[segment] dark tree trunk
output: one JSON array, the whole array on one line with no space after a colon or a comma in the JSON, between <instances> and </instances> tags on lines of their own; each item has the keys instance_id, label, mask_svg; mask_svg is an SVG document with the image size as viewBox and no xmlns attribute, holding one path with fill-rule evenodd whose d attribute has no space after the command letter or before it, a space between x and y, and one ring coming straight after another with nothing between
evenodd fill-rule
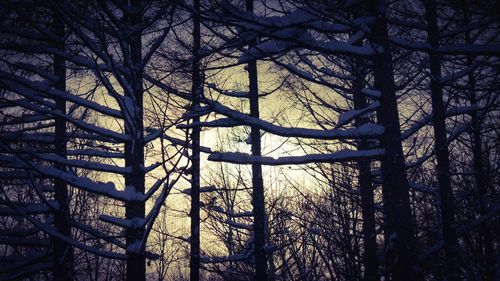
<instances>
[{"instance_id":1,"label":"dark tree trunk","mask_svg":"<svg viewBox=\"0 0 500 281\"><path fill-rule=\"evenodd\" d=\"M192 148L192 163L191 170L192 174L191 193L191 209L190 213L191 219L191 234L190 241L191 245L190 260L190 281L198 281L200 277L200 193L200 127L194 127L191 134ZM199 105L202 92L202 84L200 72L200 67L199 54L201 41L200 38L200 0L194 0L193 27L193 54L192 77L192 87L193 107L194 109ZM200 118L198 117L194 117L192 122L199 122Z\"/></svg>"},{"instance_id":2,"label":"dark tree trunk","mask_svg":"<svg viewBox=\"0 0 500 281\"><path fill-rule=\"evenodd\" d=\"M481 139L481 121L476 111L472 115L472 136L473 140L472 144L473 154L473 162L475 179L477 190L477 196L479 203L479 211L481 216L485 215L489 212L487 200L488 195L487 192L487 186L486 173L483 164L483 155ZM495 274L496 262L492 236L490 228L486 221L480 225L479 230L481 241L481 251L483 256L484 266L483 280L488 281L495 281ZM475 94L472 89L471 98L471 104L477 104L477 99ZM469 78L469 82L473 81L473 78ZM474 83L469 84L474 86Z\"/></svg>"},{"instance_id":3,"label":"dark tree trunk","mask_svg":"<svg viewBox=\"0 0 500 281\"><path fill-rule=\"evenodd\" d=\"M455 209L453 192L450 179L450 172L449 153L447 144L447 140L445 118L445 108L443 100L443 92L442 85L440 81L441 75L441 59L440 55L434 52L429 52L431 86L432 116L435 139L434 145L437 161L437 169L441 207L441 216L443 231L443 237L446 261L447 272L449 280L459 280L460 276L459 271L459 250L458 246L455 222ZM427 0L425 4L428 29L428 41L434 49L439 47L439 33L437 19L437 9L435 0Z\"/></svg>"},{"instance_id":4,"label":"dark tree trunk","mask_svg":"<svg viewBox=\"0 0 500 281\"><path fill-rule=\"evenodd\" d=\"M483 152L481 137L482 118L478 111L471 112L471 132L472 144L473 164L474 174L477 191L477 199L479 203L479 209L480 215L484 215L488 213L488 205L487 200L488 194L486 172L484 167ZM485 222L480 225L479 229L481 250L484 264L484 271L482 275L483 280L488 281L495 281L496 260L495 255L491 230L486 221ZM476 84L476 79L473 73L469 72L468 77L469 91L468 96L470 104L479 106L479 100L475 92ZM464 26L470 24L469 8L467 2L463 0ZM465 32L465 38L466 44L474 43L469 32ZM472 65L474 57L469 55L466 59L466 67Z\"/></svg>"},{"instance_id":5,"label":"dark tree trunk","mask_svg":"<svg viewBox=\"0 0 500 281\"><path fill-rule=\"evenodd\" d=\"M253 188L252 193L252 199L254 223L253 229L255 265L255 275L254 280L259 281L264 281L268 280L267 267L267 258L265 248L265 210L264 191L262 173L262 165L253 163L252 166L252 184ZM255 118L259 118L259 100L258 89L257 68L257 64L256 60L253 60L248 63L249 86L250 116ZM251 126L251 151L253 156L261 156L261 144L260 129L256 126ZM253 13L253 0L246 0L246 10ZM251 42L249 46L250 48L255 46L256 42Z\"/></svg>"},{"instance_id":6,"label":"dark tree trunk","mask_svg":"<svg viewBox=\"0 0 500 281\"><path fill-rule=\"evenodd\" d=\"M477 198L479 202L479 211L481 216L489 213L487 199L487 186L486 173L483 164L483 155L481 137L481 118L477 112L472 112L472 144L473 162L475 181L477 189ZM491 231L486 221L480 225L479 230L481 241L481 251L483 256L484 266L483 280L488 281L495 281L495 271L496 263L493 243ZM473 105L479 103L473 90L470 93L470 101ZM472 74L469 77L469 85L473 89L475 84L475 79ZM469 60L470 64L473 60Z\"/></svg>"},{"instance_id":7,"label":"dark tree trunk","mask_svg":"<svg viewBox=\"0 0 500 281\"><path fill-rule=\"evenodd\" d=\"M358 161L359 174L358 178L361 195L361 200L363 227L362 229L363 235L364 257L364 273L363 280L368 281L372 281L379 280L378 274L377 248L375 222L375 213L373 193L373 179L370 166L372 160L366 159ZM361 92L364 86L364 81L365 73L362 59L356 59L354 74L356 78L353 84L353 94L354 108L359 109L366 108L368 105L365 95ZM365 150L370 148L370 144L368 140L357 140L358 150ZM356 118L355 123L358 127L369 122L368 118L361 116Z\"/></svg>"},{"instance_id":8,"label":"dark tree trunk","mask_svg":"<svg viewBox=\"0 0 500 281\"><path fill-rule=\"evenodd\" d=\"M143 81L142 70L137 68L141 64L142 58L142 40L140 32L136 32L127 37L128 49L124 54L124 64L129 68L131 75L127 79L131 86L133 92L125 90L126 97L130 99L134 108L128 110L134 114L131 119L131 123L125 121L125 130L126 134L130 135L131 140L125 143L125 165L131 168L131 172L126 174L125 179L125 184L127 188L138 193L144 194L145 188L144 149L143 110ZM138 249L137 244L142 240L145 229L143 225L142 227L131 229L126 229L126 243L127 249L134 249L128 253L126 276L128 281L138 281L145 280L145 276L146 272L145 263L144 249ZM126 219L144 219L145 213L145 203L141 200L132 200L125 203ZM129 11L124 11L127 17L127 24L130 26L139 26L141 22L141 10L137 6L142 5L140 0L136 0L131 3ZM132 65L129 65L127 58L129 58Z\"/></svg>"},{"instance_id":9,"label":"dark tree trunk","mask_svg":"<svg viewBox=\"0 0 500 281\"><path fill-rule=\"evenodd\" d=\"M71 239L70 214L68 188L66 182L60 179L54 179L54 197L59 207L54 216L54 224L59 233ZM53 277L55 281L69 281L73 280L73 247L61 239L54 238L54 258ZM55 117L55 153L59 156L65 158L67 153L66 122L64 118L60 117ZM53 68L54 74L59 78L55 84L55 88L62 91L66 91L66 70L65 59L59 56L54 56ZM59 50L65 50L65 28L64 23L54 16L54 30L58 37L57 41L55 45ZM66 115L66 102L64 98L56 98L55 101L57 110ZM54 167L62 171L67 171L66 165L55 162Z\"/></svg>"},{"instance_id":10,"label":"dark tree trunk","mask_svg":"<svg viewBox=\"0 0 500 281\"><path fill-rule=\"evenodd\" d=\"M373 61L374 87L381 92L380 101L381 105L377 113L378 122L386 128L381 138L381 146L385 149L385 153L381 160L383 185L383 202L385 218L386 254L386 264L388 272L392 280L422 280L421 274L417 268L415 238L409 196L408 182L405 170L405 161L402 148L399 119L392 58L388 36L387 24L384 1L369 1L371 13L376 16L377 21L372 27L372 31L369 38L372 43L383 48L383 52L374 56Z\"/></svg>"}]
</instances>

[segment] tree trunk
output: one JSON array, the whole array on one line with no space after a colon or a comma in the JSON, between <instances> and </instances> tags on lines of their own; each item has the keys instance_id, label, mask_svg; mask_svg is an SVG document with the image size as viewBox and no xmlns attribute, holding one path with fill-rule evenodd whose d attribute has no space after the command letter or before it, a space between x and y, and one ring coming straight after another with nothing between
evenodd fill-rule
<instances>
[{"instance_id":1,"label":"tree trunk","mask_svg":"<svg viewBox=\"0 0 500 281\"><path fill-rule=\"evenodd\" d=\"M363 227L362 229L363 235L364 257L364 273L363 280L368 281L372 281L379 280L378 275L377 246L375 224L375 213L373 193L373 186L371 168L370 169L371 160L367 159L358 161L359 174L358 178L361 195L361 200ZM368 107L365 95L361 92L364 86L364 69L362 59L356 59L354 73L356 79L353 84L353 93L354 109L360 109ZM368 140L357 140L358 150L365 150L370 148L370 144ZM357 127L361 126L369 122L368 118L360 116L356 118L355 123Z\"/></svg>"},{"instance_id":2,"label":"tree trunk","mask_svg":"<svg viewBox=\"0 0 500 281\"><path fill-rule=\"evenodd\" d=\"M200 127L194 127L191 134L192 148L192 161L191 170L192 174L191 181L191 209L190 213L191 219L191 234L190 241L191 245L190 260L190 281L198 281L200 277L200 193ZM193 47L192 86L193 108L196 109L199 105L202 93L202 84L200 72L200 61L199 54L201 42L200 27L200 0L194 0L193 27ZM198 117L194 117L192 122L199 122L200 118Z\"/></svg>"},{"instance_id":3,"label":"tree trunk","mask_svg":"<svg viewBox=\"0 0 500 281\"><path fill-rule=\"evenodd\" d=\"M481 138L482 119L478 111L471 112L471 133L472 143L473 165L474 174L477 191L477 199L479 202L479 211L481 216L488 213L487 195L487 185L486 172L484 167L483 152ZM495 281L495 275L496 261L492 236L490 228L486 221L479 226L480 242L484 265L484 271L482 275L483 280L488 281ZM479 106L479 100L475 92L476 84L476 79L473 73L469 71L468 80L471 91L467 94L471 105ZM468 11L469 9L467 1L463 1L464 22L464 26L470 24L470 20ZM465 44L474 43L468 30L465 34ZM468 55L466 59L466 67L472 65L473 61L473 56Z\"/></svg>"},{"instance_id":4,"label":"tree trunk","mask_svg":"<svg viewBox=\"0 0 500 281\"><path fill-rule=\"evenodd\" d=\"M68 192L68 188L66 182L60 179L54 179L54 195L59 207L54 216L54 224L59 233L71 239L70 213ZM54 238L54 258L53 277L55 281L69 281L73 280L73 248L69 244L58 238ZM55 152L58 156L66 158L67 151L66 122L63 117L55 117ZM57 55L54 56L53 69L54 73L59 79L55 84L55 88L61 91L66 91L66 72L65 59ZM53 23L55 32L60 39L58 38L55 45L58 50L65 50L65 28L64 23L55 16ZM55 101L57 110L66 115L66 101L62 98L56 98ZM66 165L58 163L53 164L58 170L67 171Z\"/></svg>"},{"instance_id":5,"label":"tree trunk","mask_svg":"<svg viewBox=\"0 0 500 281\"><path fill-rule=\"evenodd\" d=\"M476 112L472 112L472 140L473 138L472 147L474 172L477 191L477 196L479 203L479 207L480 217L488 213L487 195L487 183L485 170L483 164L483 155L481 139L481 122L480 118ZM495 281L495 274L496 262L491 231L486 221L479 226L479 232L481 239L481 251L483 255L484 267L483 280L488 281ZM477 104L477 97L472 89L470 96L471 104ZM469 81L472 86L473 84L474 78L470 77Z\"/></svg>"},{"instance_id":6,"label":"tree trunk","mask_svg":"<svg viewBox=\"0 0 500 281\"><path fill-rule=\"evenodd\" d=\"M144 194L145 188L144 149L143 110L143 84L142 70L139 70L137 66L141 64L142 58L142 40L140 32L136 31L127 38L128 48L128 53L124 53L124 65L128 66L131 74L127 79L131 86L132 92L125 89L125 96L131 100L134 107L128 111L133 113L131 124L125 120L125 133L131 136L131 140L125 143L125 165L131 168L131 172L126 174L125 179L126 188L138 193ZM142 239L145 230L143 226L138 228L128 228L125 230L127 250L133 249L128 254L126 275L128 281L138 281L145 280L145 276L146 272L144 250L137 247ZM125 203L126 219L130 220L137 219L144 220L145 210L145 203L141 200L132 200ZM128 11L124 11L127 16L127 25L138 27L141 22L141 10L137 6L141 5L141 0L133 0ZM128 65L127 56L133 65Z\"/></svg>"},{"instance_id":7,"label":"tree trunk","mask_svg":"<svg viewBox=\"0 0 500 281\"><path fill-rule=\"evenodd\" d=\"M450 179L450 172L449 153L447 143L445 116L446 111L444 106L442 85L440 81L441 75L441 55L431 51L429 54L431 81L432 118L435 138L434 145L437 161L437 169L441 207L441 216L443 231L443 237L446 261L448 280L459 280L460 276L459 271L459 251L455 226L455 209L453 192ZM439 33L437 19L437 9L435 0L427 0L425 4L428 29L428 41L434 49L439 47Z\"/></svg>"},{"instance_id":8,"label":"tree trunk","mask_svg":"<svg viewBox=\"0 0 500 281\"><path fill-rule=\"evenodd\" d=\"M384 1L369 1L371 13L377 17L370 36L372 43L383 48L383 52L373 57L374 71L374 87L381 92L380 101L380 107L377 113L377 120L386 128L381 138L381 146L386 150L381 162L383 186L383 202L385 217L386 254L386 265L392 280L423 280L417 267L416 260L416 250L413 224L410 204L408 183L405 168L405 161L402 148L398 110L391 50L388 39L387 22L385 14L385 5Z\"/></svg>"},{"instance_id":9,"label":"tree trunk","mask_svg":"<svg viewBox=\"0 0 500 281\"><path fill-rule=\"evenodd\" d=\"M253 229L254 239L255 273L254 280L259 281L264 281L268 280L267 271L267 258L265 250L265 210L264 191L262 173L262 165L254 163L252 166L252 184L253 188L252 193L252 199L254 223ZM255 59L248 63L249 86L250 116L255 118L259 118L259 99L258 90L257 67L257 63ZM253 156L261 156L261 144L260 129L256 126L251 126L251 151ZM246 0L246 10L253 13L253 0ZM256 42L254 41L249 44L249 48L255 47Z\"/></svg>"}]
</instances>

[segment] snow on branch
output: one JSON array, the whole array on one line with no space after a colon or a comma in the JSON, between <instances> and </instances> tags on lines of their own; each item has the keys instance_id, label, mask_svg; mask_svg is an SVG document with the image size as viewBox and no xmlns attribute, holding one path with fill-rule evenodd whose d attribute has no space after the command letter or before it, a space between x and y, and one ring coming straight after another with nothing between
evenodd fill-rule
<instances>
[{"instance_id":1,"label":"snow on branch","mask_svg":"<svg viewBox=\"0 0 500 281\"><path fill-rule=\"evenodd\" d=\"M418 130L432 122L432 113L429 113L431 114L425 116L419 120L415 122L412 126L405 130L401 133L401 137L403 140L408 138L418 131ZM481 108L476 105L471 105L473 106L454 107L447 110L445 114L445 117L451 117L464 114L469 113L480 110L480 109Z\"/></svg>"},{"instance_id":2,"label":"snow on branch","mask_svg":"<svg viewBox=\"0 0 500 281\"><path fill-rule=\"evenodd\" d=\"M435 187L429 186L424 184L412 182L409 182L409 187L413 190L418 191L423 193L436 194L437 190Z\"/></svg>"},{"instance_id":3,"label":"snow on branch","mask_svg":"<svg viewBox=\"0 0 500 281\"><path fill-rule=\"evenodd\" d=\"M120 141L125 142L129 140L129 136L107 129L100 127L80 119L76 119L67 114L64 114L57 110L55 110L55 106L38 97L34 97L34 100L41 104L37 104L23 100L16 100L17 105L30 110L40 113L44 113L63 118L67 121L84 130L94 133L100 136L97 138L104 140L108 138L115 141Z\"/></svg>"},{"instance_id":4,"label":"snow on branch","mask_svg":"<svg viewBox=\"0 0 500 281\"><path fill-rule=\"evenodd\" d=\"M85 107L108 116L116 118L123 118L122 113L118 110L112 109L90 100L79 97L67 91L65 92L52 88L49 84L41 82L34 82L22 77L15 76L9 73L0 70L0 78L2 78L1 84L8 89L21 95L29 99L35 97L60 98Z\"/></svg>"},{"instance_id":5,"label":"snow on branch","mask_svg":"<svg viewBox=\"0 0 500 281\"><path fill-rule=\"evenodd\" d=\"M248 91L229 90L225 90L218 88L216 84L214 83L209 83L208 86L209 89L212 89L221 94L227 96L231 97L244 98L248 98L249 96Z\"/></svg>"},{"instance_id":6,"label":"snow on branch","mask_svg":"<svg viewBox=\"0 0 500 281\"><path fill-rule=\"evenodd\" d=\"M107 215L100 215L99 218L100 220L128 229L139 229L145 225L146 221L145 219L139 218L127 219L115 217Z\"/></svg>"},{"instance_id":7,"label":"snow on branch","mask_svg":"<svg viewBox=\"0 0 500 281\"><path fill-rule=\"evenodd\" d=\"M194 122L190 124L181 124L176 127L180 129L185 129L197 127L214 127L218 128L225 127L227 128L239 126L243 125L242 123L237 121L230 118L220 118L222 119L218 119L210 121L204 121Z\"/></svg>"},{"instance_id":8,"label":"snow on branch","mask_svg":"<svg viewBox=\"0 0 500 281\"><path fill-rule=\"evenodd\" d=\"M401 47L408 49L417 51L432 52L449 55L477 55L496 56L500 56L500 44L490 44L486 45L478 44L450 44L442 45L437 48L433 48L429 43L425 42L412 42L402 38L398 37L391 37L390 39L392 43Z\"/></svg>"},{"instance_id":9,"label":"snow on branch","mask_svg":"<svg viewBox=\"0 0 500 281\"><path fill-rule=\"evenodd\" d=\"M106 164L98 162L94 162L85 160L75 159L69 159L53 154L43 153L34 153L29 156L43 160L49 161L55 163L63 164L70 167L76 167L90 170L106 172L121 174L126 174L132 171L130 167L121 167L114 165Z\"/></svg>"},{"instance_id":10,"label":"snow on branch","mask_svg":"<svg viewBox=\"0 0 500 281\"><path fill-rule=\"evenodd\" d=\"M383 134L384 130L384 126L369 123L355 128L345 129L339 129L325 130L302 128L284 127L256 118L248 116L248 115L229 108L215 101L206 101L214 111L250 126L256 126L263 130L273 134L285 137L310 138L315 139L333 140L334 139L357 139L376 138Z\"/></svg>"},{"instance_id":11,"label":"snow on branch","mask_svg":"<svg viewBox=\"0 0 500 281\"><path fill-rule=\"evenodd\" d=\"M36 218L25 213L14 204L9 201L8 206L12 208L17 212L21 214L31 223L47 234L62 240L67 243L75 247L87 252L96 254L97 255L114 259L123 260L127 259L128 255L124 254L101 250L96 249L86 244L76 241L70 237L62 234L53 226L47 223L48 222L43 222Z\"/></svg>"},{"instance_id":12,"label":"snow on branch","mask_svg":"<svg viewBox=\"0 0 500 281\"><path fill-rule=\"evenodd\" d=\"M467 234L476 228L480 225L496 216L500 211L500 204L497 204L492 207L489 212L479 217L457 229L457 236L463 236ZM431 255L437 252L444 247L444 240L440 240L424 251L418 257L418 261L422 261L427 258Z\"/></svg>"},{"instance_id":13,"label":"snow on branch","mask_svg":"<svg viewBox=\"0 0 500 281\"><path fill-rule=\"evenodd\" d=\"M112 182L102 183L95 182L85 177L81 177L66 171L63 171L51 166L41 165L37 163L32 163L17 156L2 156L0 161L5 161L14 167L21 169L30 169L48 177L59 179L78 188L89 192L106 196L120 201L143 200L145 196L130 189L123 191L117 190Z\"/></svg>"},{"instance_id":14,"label":"snow on branch","mask_svg":"<svg viewBox=\"0 0 500 281\"><path fill-rule=\"evenodd\" d=\"M236 222L230 218L229 218L225 220L225 223L232 227L239 229L243 229L247 230L252 231L254 226L252 225L254 224L245 224Z\"/></svg>"},{"instance_id":15,"label":"snow on branch","mask_svg":"<svg viewBox=\"0 0 500 281\"><path fill-rule=\"evenodd\" d=\"M48 202L52 205L52 208L43 203L28 203L16 202L12 202L12 204L14 204L21 210L23 214L36 214L47 213L51 212L54 206L57 206L57 203L52 200ZM12 216L19 215L22 214L16 211L16 210L11 208L7 206L8 207L0 207L0 216Z\"/></svg>"},{"instance_id":16,"label":"snow on branch","mask_svg":"<svg viewBox=\"0 0 500 281\"><path fill-rule=\"evenodd\" d=\"M376 99L380 98L381 96L381 92L378 90L366 88L363 88L361 91L362 93L371 98Z\"/></svg>"},{"instance_id":17,"label":"snow on branch","mask_svg":"<svg viewBox=\"0 0 500 281\"><path fill-rule=\"evenodd\" d=\"M94 149L70 149L72 150L68 150L66 154L69 156L82 156L93 157L114 158L124 158L124 154L122 152L106 151Z\"/></svg>"},{"instance_id":18,"label":"snow on branch","mask_svg":"<svg viewBox=\"0 0 500 281\"><path fill-rule=\"evenodd\" d=\"M352 27L347 25L322 21L315 11L304 7L297 9L286 15L270 17L260 17L246 11L240 9L228 2L224 2L221 6L223 7L227 14L224 19L226 23L229 18L236 27L240 29L240 33L247 35L247 39L252 39L256 36L268 38L255 47L249 50L241 56L239 62L242 63L261 57L266 57L296 48L305 48L329 54L345 54L365 56L369 56L375 54L377 50L371 45L356 46L347 42L340 41L333 39L326 41L319 41L310 33L316 31L327 33L347 33L352 31ZM221 15L217 15L211 20L222 20Z\"/></svg>"},{"instance_id":19,"label":"snow on branch","mask_svg":"<svg viewBox=\"0 0 500 281\"><path fill-rule=\"evenodd\" d=\"M254 156L246 153L234 152L216 153L209 155L208 160L216 162L225 162L237 164L258 164L274 166L283 165L296 165L314 163L333 163L368 158L376 158L382 156L384 153L384 149L372 149L368 150L357 151L351 150L343 150L329 154L312 154L300 156L287 156L274 158L265 156Z\"/></svg>"},{"instance_id":20,"label":"snow on branch","mask_svg":"<svg viewBox=\"0 0 500 281\"><path fill-rule=\"evenodd\" d=\"M338 126L342 126L347 124L358 117L368 113L372 112L377 109L380 105L381 104L377 101L372 103L368 106L364 108L355 110L351 110L344 113L340 115L338 123Z\"/></svg>"},{"instance_id":21,"label":"snow on branch","mask_svg":"<svg viewBox=\"0 0 500 281\"><path fill-rule=\"evenodd\" d=\"M199 192L202 193L206 193L210 192L217 191L217 187L215 186L203 186L205 187L200 187ZM189 195L191 195L192 190L190 189L192 188L189 188L182 190L182 193Z\"/></svg>"}]
</instances>

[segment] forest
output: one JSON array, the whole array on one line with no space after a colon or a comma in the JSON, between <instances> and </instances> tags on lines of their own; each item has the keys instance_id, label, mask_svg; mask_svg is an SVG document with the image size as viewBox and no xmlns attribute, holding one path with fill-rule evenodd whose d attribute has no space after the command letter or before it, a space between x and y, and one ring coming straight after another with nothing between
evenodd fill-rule
<instances>
[{"instance_id":1,"label":"forest","mask_svg":"<svg viewBox=\"0 0 500 281\"><path fill-rule=\"evenodd\" d=\"M491 281L500 280L500 64L500 2L490 0L22 0L0 0L0 281L12 280L97 281L327 281Z\"/></svg>"}]
</instances>

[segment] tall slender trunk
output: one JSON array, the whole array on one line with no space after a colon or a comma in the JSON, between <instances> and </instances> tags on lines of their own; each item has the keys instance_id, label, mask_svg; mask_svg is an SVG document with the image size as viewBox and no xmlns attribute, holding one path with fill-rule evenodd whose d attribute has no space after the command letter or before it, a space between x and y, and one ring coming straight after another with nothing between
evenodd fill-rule
<instances>
[{"instance_id":1,"label":"tall slender trunk","mask_svg":"<svg viewBox=\"0 0 500 281\"><path fill-rule=\"evenodd\" d=\"M363 280L368 281L372 281L379 280L378 274L377 248L375 222L375 211L373 193L373 179L370 166L371 160L368 159L358 160L358 165L359 173L358 178L361 195L361 202L363 226L362 230L363 234L364 258L364 273ZM364 75L365 77L363 62L361 59L356 59L355 64L354 74L356 78L353 84L353 99L355 109L362 109L368 106L366 98L362 91L364 84ZM370 148L370 144L368 140L357 140L358 150L365 150ZM356 118L355 125L358 127L369 122L367 117L360 116Z\"/></svg>"},{"instance_id":2,"label":"tall slender trunk","mask_svg":"<svg viewBox=\"0 0 500 281\"><path fill-rule=\"evenodd\" d=\"M487 192L487 185L486 172L484 167L483 152L481 137L481 133L482 121L480 113L474 110L471 114L471 131L472 145L473 165L474 175L477 191L477 199L479 202L479 209L480 215L484 215L488 213ZM485 222L480 225L479 229L482 258L484 265L484 271L482 275L483 280L488 281L496 280L495 275L496 261L491 230L486 221ZM476 79L472 71L468 73L469 90L468 97L471 105L479 106L479 99L476 94L475 90L476 86ZM464 27L471 23L469 12L468 1L462 1L462 7L464 14ZM469 31L465 31L465 44L474 43ZM466 67L472 65L474 57L469 54L466 58Z\"/></svg>"},{"instance_id":3,"label":"tall slender trunk","mask_svg":"<svg viewBox=\"0 0 500 281\"><path fill-rule=\"evenodd\" d=\"M487 183L484 165L481 137L481 118L477 112L472 112L472 146L474 174L477 191L477 196L479 203L479 211L481 216L482 216L488 213L487 192ZM481 242L481 250L483 257L484 267L483 280L488 281L495 281L495 274L496 262L491 231L486 221L479 226L479 231ZM478 101L473 89L471 90L470 99L471 104L477 105ZM475 84L473 75L470 75L469 82L472 87Z\"/></svg>"},{"instance_id":4,"label":"tall slender trunk","mask_svg":"<svg viewBox=\"0 0 500 281\"><path fill-rule=\"evenodd\" d=\"M132 101L133 108L129 108L128 112L133 114L130 123L125 120L125 133L131 136L131 140L125 143L125 165L131 168L131 172L126 174L125 179L126 188L138 193L144 194L145 188L144 149L143 101L143 79L142 70L137 68L141 64L142 58L142 37L140 32L136 31L127 38L128 48L124 54L124 64L129 67L131 75L127 77L132 89L131 91L125 90L125 96ZM144 249L138 249L137 245L142 239L145 231L144 226L136 228L127 228L125 231L127 249L134 249L128 253L126 276L128 281L138 281L145 280L146 271ZM136 219L143 220L145 215L145 203L141 200L130 200L125 203L125 211L126 219L132 220ZM140 0L132 0L129 11L125 11L127 18L126 18L128 26L140 26L142 16L141 15L141 10L137 7L142 4ZM128 65L130 60L132 65Z\"/></svg>"},{"instance_id":5,"label":"tall slender trunk","mask_svg":"<svg viewBox=\"0 0 500 281\"><path fill-rule=\"evenodd\" d=\"M70 213L68 191L67 183L60 179L54 179L54 197L59 207L54 216L54 223L57 230L62 234L71 238ZM58 238L54 238L54 258L53 277L55 281L69 281L73 280L73 249L69 244ZM67 153L66 122L64 118L60 117L55 117L55 153L59 156L65 158ZM54 57L53 68L54 74L59 78L55 84L55 88L61 91L66 91L66 70L65 59L56 55ZM58 37L56 44L56 49L65 50L65 27L63 22L54 16L53 22L54 30ZM56 98L55 101L57 110L66 115L66 102L64 98ZM67 167L63 164L57 163L53 166L62 171L66 171Z\"/></svg>"},{"instance_id":6,"label":"tall slender trunk","mask_svg":"<svg viewBox=\"0 0 500 281\"><path fill-rule=\"evenodd\" d=\"M265 210L264 191L262 173L262 168L261 164L254 163L252 166L252 199L254 223L253 229L255 265L255 273L254 280L259 281L264 281L268 280L267 265L267 258L265 248ZM257 66L257 62L255 59L248 62L249 87L250 117L259 118L259 102L258 87ZM261 144L260 129L256 126L251 126L251 151L253 156L261 156ZM246 0L246 10L253 13L253 0ZM249 44L249 48L254 47L257 42L253 41Z\"/></svg>"},{"instance_id":7,"label":"tall slender trunk","mask_svg":"<svg viewBox=\"0 0 500 281\"><path fill-rule=\"evenodd\" d=\"M192 174L191 191L191 209L190 213L191 219L191 234L190 241L191 245L190 254L190 281L198 281L200 277L200 193L200 127L194 127L191 134L192 148L192 163L191 170ZM193 46L192 87L193 109L199 106L202 93L202 84L200 72L200 61L199 54L201 42L200 27L200 0L194 0L193 27ZM199 122L200 118L198 117L194 117L192 122Z\"/></svg>"},{"instance_id":8,"label":"tall slender trunk","mask_svg":"<svg viewBox=\"0 0 500 281\"><path fill-rule=\"evenodd\" d=\"M487 192L487 185L486 174L483 162L483 152L481 138L481 118L477 112L471 113L472 145L473 163L474 175L477 191L477 198L479 202L479 211L481 216L488 213ZM496 262L491 231L486 221L480 225L479 230L481 242L481 250L483 257L484 267L483 280L488 281L495 281L495 272ZM474 74L469 74L469 84L472 89L469 94L470 103L473 105L478 105L478 100L474 91L475 81ZM472 64L472 59L467 57L467 65Z\"/></svg>"},{"instance_id":9,"label":"tall slender trunk","mask_svg":"<svg viewBox=\"0 0 500 281\"><path fill-rule=\"evenodd\" d=\"M431 84L432 116L435 139L434 144L434 148L437 159L437 169L441 207L441 216L443 232L443 237L446 261L447 273L449 280L459 280L460 276L459 271L459 250L458 246L455 222L455 209L453 192L450 179L450 166L446 132L445 115L446 110L444 105L442 83L440 82L441 74L441 55L431 51L428 55L430 64ZM425 3L426 14L428 29L428 41L434 49L439 47L439 33L437 19L437 9L435 0L427 0Z\"/></svg>"},{"instance_id":10,"label":"tall slender trunk","mask_svg":"<svg viewBox=\"0 0 500 281\"><path fill-rule=\"evenodd\" d=\"M380 140L385 153L381 161L383 186L382 190L385 219L386 253L386 263L389 275L395 280L422 280L421 274L417 268L416 249L409 195L408 181L405 170L405 161L402 148L399 119L392 58L388 37L387 22L385 12L385 4L383 0L369 1L371 14L376 16L377 20L369 36L372 43L383 48L383 52L374 56L373 61L374 67L373 71L375 88L381 92L380 101L380 107L377 113L378 122L384 126L385 130Z\"/></svg>"}]
</instances>

